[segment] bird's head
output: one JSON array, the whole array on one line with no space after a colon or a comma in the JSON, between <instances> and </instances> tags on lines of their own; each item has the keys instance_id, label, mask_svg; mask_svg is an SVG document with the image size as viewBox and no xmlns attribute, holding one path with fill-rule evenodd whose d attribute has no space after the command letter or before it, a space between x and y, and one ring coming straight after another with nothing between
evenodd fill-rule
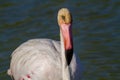
<instances>
[{"instance_id":1,"label":"bird's head","mask_svg":"<svg viewBox=\"0 0 120 80\"><path fill-rule=\"evenodd\" d=\"M70 12L67 8L63 8L59 10L58 15L58 23L60 27L62 24L71 24L72 22L72 17Z\"/></svg>"},{"instance_id":2,"label":"bird's head","mask_svg":"<svg viewBox=\"0 0 120 80\"><path fill-rule=\"evenodd\" d=\"M73 52L73 46L72 33L72 17L70 12L67 8L63 8L59 10L58 13L58 24L60 28L61 36L63 38L61 38L63 42L65 52L66 56L66 59L69 66L70 63L72 58Z\"/></svg>"},{"instance_id":3,"label":"bird's head","mask_svg":"<svg viewBox=\"0 0 120 80\"><path fill-rule=\"evenodd\" d=\"M63 8L59 10L58 13L58 24L60 28L62 35L64 43L65 49L65 50L69 50L69 49L73 48L72 37L72 17L70 12L67 8Z\"/></svg>"}]
</instances>

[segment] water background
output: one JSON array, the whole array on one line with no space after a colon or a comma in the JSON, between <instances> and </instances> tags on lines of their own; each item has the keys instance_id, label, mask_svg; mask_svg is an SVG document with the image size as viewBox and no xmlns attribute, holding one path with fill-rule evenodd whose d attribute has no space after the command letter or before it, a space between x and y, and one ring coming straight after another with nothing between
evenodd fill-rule
<instances>
[{"instance_id":1,"label":"water background","mask_svg":"<svg viewBox=\"0 0 120 80\"><path fill-rule=\"evenodd\" d=\"M59 30L57 22L57 12L60 8L65 7L69 8L73 16L73 28L74 42L75 52L78 53L85 70L84 71L82 80L120 80L120 0L0 0L0 80L11 80L9 76L6 73L7 69L9 68L10 58L11 53L21 44L26 41L30 39L37 38L48 38L52 39L59 40Z\"/></svg>"}]
</instances>

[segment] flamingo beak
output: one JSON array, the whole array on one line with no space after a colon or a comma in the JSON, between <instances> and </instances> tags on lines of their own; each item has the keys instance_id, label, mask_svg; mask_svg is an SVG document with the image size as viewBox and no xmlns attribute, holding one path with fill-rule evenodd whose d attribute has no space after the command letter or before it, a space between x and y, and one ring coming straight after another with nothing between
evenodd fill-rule
<instances>
[{"instance_id":1,"label":"flamingo beak","mask_svg":"<svg viewBox=\"0 0 120 80\"><path fill-rule=\"evenodd\" d=\"M61 24L60 28L62 33L64 44L65 50L69 50L73 48L72 34L71 24Z\"/></svg>"}]
</instances>

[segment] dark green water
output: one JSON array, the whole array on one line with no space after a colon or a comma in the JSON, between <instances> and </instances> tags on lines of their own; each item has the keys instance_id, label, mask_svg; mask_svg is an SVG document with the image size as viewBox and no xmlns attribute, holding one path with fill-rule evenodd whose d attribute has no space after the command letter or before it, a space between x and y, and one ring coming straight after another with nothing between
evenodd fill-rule
<instances>
[{"instance_id":1,"label":"dark green water","mask_svg":"<svg viewBox=\"0 0 120 80\"><path fill-rule=\"evenodd\" d=\"M34 38L49 38L57 40L59 40L59 30L56 17L57 17L57 11L62 7L68 7L72 13L74 22L73 23L73 28L74 42L75 52L78 53L85 70L84 71L82 80L120 80L120 0L18 0L20 1L14 0L0 0L0 80L11 80L9 76L5 73L9 67L10 60L10 56L14 49L18 47L19 45L28 40Z\"/></svg>"}]
</instances>

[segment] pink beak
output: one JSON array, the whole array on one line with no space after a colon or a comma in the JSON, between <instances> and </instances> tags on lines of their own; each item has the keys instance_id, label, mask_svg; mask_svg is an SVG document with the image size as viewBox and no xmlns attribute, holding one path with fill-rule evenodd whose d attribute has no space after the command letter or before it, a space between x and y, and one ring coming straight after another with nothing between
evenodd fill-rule
<instances>
[{"instance_id":1,"label":"pink beak","mask_svg":"<svg viewBox=\"0 0 120 80\"><path fill-rule=\"evenodd\" d=\"M64 42L65 50L69 50L73 48L73 44L72 35L72 31L71 24L61 24L60 26L63 38Z\"/></svg>"}]
</instances>

